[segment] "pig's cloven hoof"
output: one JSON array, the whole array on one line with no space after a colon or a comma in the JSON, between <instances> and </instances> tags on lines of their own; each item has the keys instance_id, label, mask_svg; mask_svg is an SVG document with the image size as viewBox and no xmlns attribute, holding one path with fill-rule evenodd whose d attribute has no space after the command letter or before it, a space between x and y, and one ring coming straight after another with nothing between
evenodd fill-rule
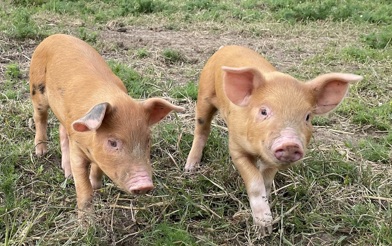
<instances>
[{"instance_id":1,"label":"pig's cloven hoof","mask_svg":"<svg viewBox=\"0 0 392 246\"><path fill-rule=\"evenodd\" d=\"M47 143L45 142L40 142L35 145L35 150L36 156L40 157L44 155L48 152Z\"/></svg>"},{"instance_id":2,"label":"pig's cloven hoof","mask_svg":"<svg viewBox=\"0 0 392 246\"><path fill-rule=\"evenodd\" d=\"M262 233L265 234L264 229L267 228L269 234L272 233L272 224L273 220L272 215L268 213L267 215L267 213L261 218L255 218L255 222L254 220L255 225L260 227Z\"/></svg>"},{"instance_id":3,"label":"pig's cloven hoof","mask_svg":"<svg viewBox=\"0 0 392 246\"><path fill-rule=\"evenodd\" d=\"M187 173L195 173L196 171L200 169L200 161L196 161L198 162L187 162L185 166L184 171Z\"/></svg>"}]
</instances>

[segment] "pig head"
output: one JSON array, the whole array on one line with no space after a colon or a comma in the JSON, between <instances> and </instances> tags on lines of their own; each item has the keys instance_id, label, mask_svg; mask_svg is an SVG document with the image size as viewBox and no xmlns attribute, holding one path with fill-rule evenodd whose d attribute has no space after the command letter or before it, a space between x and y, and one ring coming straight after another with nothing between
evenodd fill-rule
<instances>
[{"instance_id":1,"label":"pig head","mask_svg":"<svg viewBox=\"0 0 392 246\"><path fill-rule=\"evenodd\" d=\"M324 114L334 109L344 98L351 82L361 81L362 77L354 74L334 73L321 75L308 82L304 83L286 74L279 72L259 54L247 48L238 46L228 46L220 49L210 58L201 73L196 111L196 123L193 144L186 163L185 170L189 172L196 169L201 160L202 152L207 140L213 115L218 109L228 126L229 144L229 151L234 164L244 181L249 198L253 218L256 225L271 232L273 219L268 202L268 197L274 177L278 170L285 169L303 158L312 134L312 127L311 120L314 115Z\"/></svg>"},{"instance_id":2,"label":"pig head","mask_svg":"<svg viewBox=\"0 0 392 246\"><path fill-rule=\"evenodd\" d=\"M35 151L37 156L44 155L47 151L47 126L48 108L52 110L60 122L60 137L62 156L62 167L67 178L73 176L77 195L77 202L80 216L87 210L91 209L93 190L101 187L103 174L105 174L126 192L138 194L153 189L152 170L150 163L150 127L162 119L173 110L179 112L185 110L159 98L153 98L142 101L137 101L128 96L125 87L119 78L114 75L104 60L93 48L83 41L68 35L56 34L45 39L36 49L32 57L30 69L30 90L34 111L34 119L36 128L35 143Z\"/></svg>"}]
</instances>

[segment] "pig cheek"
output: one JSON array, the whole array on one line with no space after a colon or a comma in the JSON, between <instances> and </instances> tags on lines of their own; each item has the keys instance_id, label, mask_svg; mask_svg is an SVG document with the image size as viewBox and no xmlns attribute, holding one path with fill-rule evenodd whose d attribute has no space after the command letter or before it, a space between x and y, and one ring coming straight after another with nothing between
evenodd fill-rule
<instances>
[{"instance_id":1,"label":"pig cheek","mask_svg":"<svg viewBox=\"0 0 392 246\"><path fill-rule=\"evenodd\" d=\"M311 123L310 122L306 122L306 123L302 125L299 132L298 132L300 140L303 142L303 146L305 150L309 144L313 133L313 127Z\"/></svg>"},{"instance_id":2,"label":"pig cheek","mask_svg":"<svg viewBox=\"0 0 392 246\"><path fill-rule=\"evenodd\" d=\"M98 165L107 176L115 183L120 186L122 185L121 174L124 170L122 162L126 161L124 160L129 161L125 155L124 156L123 146L122 142L117 140L115 145L112 139L106 139L103 147L98 152L98 156L102 157L97 159Z\"/></svg>"},{"instance_id":3,"label":"pig cheek","mask_svg":"<svg viewBox=\"0 0 392 246\"><path fill-rule=\"evenodd\" d=\"M267 154L270 152L270 148L271 144L269 140L270 139L272 134L271 131L270 131L266 129L270 129L271 125L264 121L265 122L258 122L258 124L254 124L253 127L248 127L248 134L247 132L249 144L251 146L252 150L251 152L255 155L260 156L263 160L268 162L272 162L273 158L274 157Z\"/></svg>"}]
</instances>

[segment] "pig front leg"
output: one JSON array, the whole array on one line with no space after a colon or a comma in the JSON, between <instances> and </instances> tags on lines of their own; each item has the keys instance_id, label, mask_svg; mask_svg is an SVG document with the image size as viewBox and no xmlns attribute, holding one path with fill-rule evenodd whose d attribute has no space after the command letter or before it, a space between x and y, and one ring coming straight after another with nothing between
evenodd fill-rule
<instances>
[{"instance_id":1,"label":"pig front leg","mask_svg":"<svg viewBox=\"0 0 392 246\"><path fill-rule=\"evenodd\" d=\"M185 167L185 171L190 172L194 171L197 168L201 161L202 156L202 152L206 144L209 135L211 130L211 122L214 115L217 110L211 103L205 100L199 100L196 107L196 122L193 141L191 150L188 156L187 161Z\"/></svg>"},{"instance_id":2,"label":"pig front leg","mask_svg":"<svg viewBox=\"0 0 392 246\"><path fill-rule=\"evenodd\" d=\"M91 211L93 194L93 189L89 177L89 169L90 161L84 157L82 152L77 146L73 146L71 140L70 145L70 158L71 168L74 179L75 186L76 190L78 211L78 217L83 218L85 213Z\"/></svg>"},{"instance_id":3,"label":"pig front leg","mask_svg":"<svg viewBox=\"0 0 392 246\"><path fill-rule=\"evenodd\" d=\"M268 193L265 186L265 181L261 172L256 166L256 158L249 155L240 151L236 151L230 148L230 152L234 163L236 167L244 181L245 185L247 191L252 212L252 216L255 224L261 227L262 234L265 234L265 228L269 229L268 230L268 234L272 232L272 222L273 220L271 211L269 206L268 199Z\"/></svg>"},{"instance_id":4,"label":"pig front leg","mask_svg":"<svg viewBox=\"0 0 392 246\"><path fill-rule=\"evenodd\" d=\"M259 168L261 173L262 173L264 181L265 188L266 190L267 196L268 198L271 192L271 189L273 181L275 176L278 171L278 169L274 168L264 167L262 163Z\"/></svg>"},{"instance_id":5,"label":"pig front leg","mask_svg":"<svg viewBox=\"0 0 392 246\"><path fill-rule=\"evenodd\" d=\"M61 146L62 160L61 162L63 171L64 171L65 178L69 178L72 177L71 167L70 162L70 156L69 143L69 139L65 128L61 123L59 127L60 142Z\"/></svg>"}]
</instances>

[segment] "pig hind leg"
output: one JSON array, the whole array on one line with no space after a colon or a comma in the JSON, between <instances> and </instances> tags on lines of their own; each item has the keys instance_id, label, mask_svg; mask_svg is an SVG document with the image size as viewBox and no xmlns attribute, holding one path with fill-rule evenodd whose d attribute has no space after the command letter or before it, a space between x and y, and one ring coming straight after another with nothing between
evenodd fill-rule
<instances>
[{"instance_id":1,"label":"pig hind leg","mask_svg":"<svg viewBox=\"0 0 392 246\"><path fill-rule=\"evenodd\" d=\"M36 131L35 138L35 152L37 156L42 156L48 151L47 146L47 127L48 111L49 107L48 100L46 95L45 72L45 66L41 66L42 64L35 65L33 59L30 71L30 91L34 112L33 116L35 124Z\"/></svg>"},{"instance_id":2,"label":"pig hind leg","mask_svg":"<svg viewBox=\"0 0 392 246\"><path fill-rule=\"evenodd\" d=\"M93 163L91 163L90 175L89 178L93 189L96 190L101 188L102 186L102 181L103 173L101 169L99 168L97 164Z\"/></svg>"},{"instance_id":3,"label":"pig hind leg","mask_svg":"<svg viewBox=\"0 0 392 246\"><path fill-rule=\"evenodd\" d=\"M211 122L213 117L217 110L216 107L206 100L201 99L203 100L199 100L196 106L196 122L194 134L194 138L191 150L188 156L186 165L184 170L190 172L195 170L199 164L201 160L202 156L202 152L206 144L211 128Z\"/></svg>"},{"instance_id":4,"label":"pig hind leg","mask_svg":"<svg viewBox=\"0 0 392 246\"><path fill-rule=\"evenodd\" d=\"M72 177L72 173L70 163L70 155L69 144L69 140L65 127L61 124L60 123L59 130L60 140L62 156L62 169L64 170L64 174L66 178L68 178Z\"/></svg>"}]
</instances>

